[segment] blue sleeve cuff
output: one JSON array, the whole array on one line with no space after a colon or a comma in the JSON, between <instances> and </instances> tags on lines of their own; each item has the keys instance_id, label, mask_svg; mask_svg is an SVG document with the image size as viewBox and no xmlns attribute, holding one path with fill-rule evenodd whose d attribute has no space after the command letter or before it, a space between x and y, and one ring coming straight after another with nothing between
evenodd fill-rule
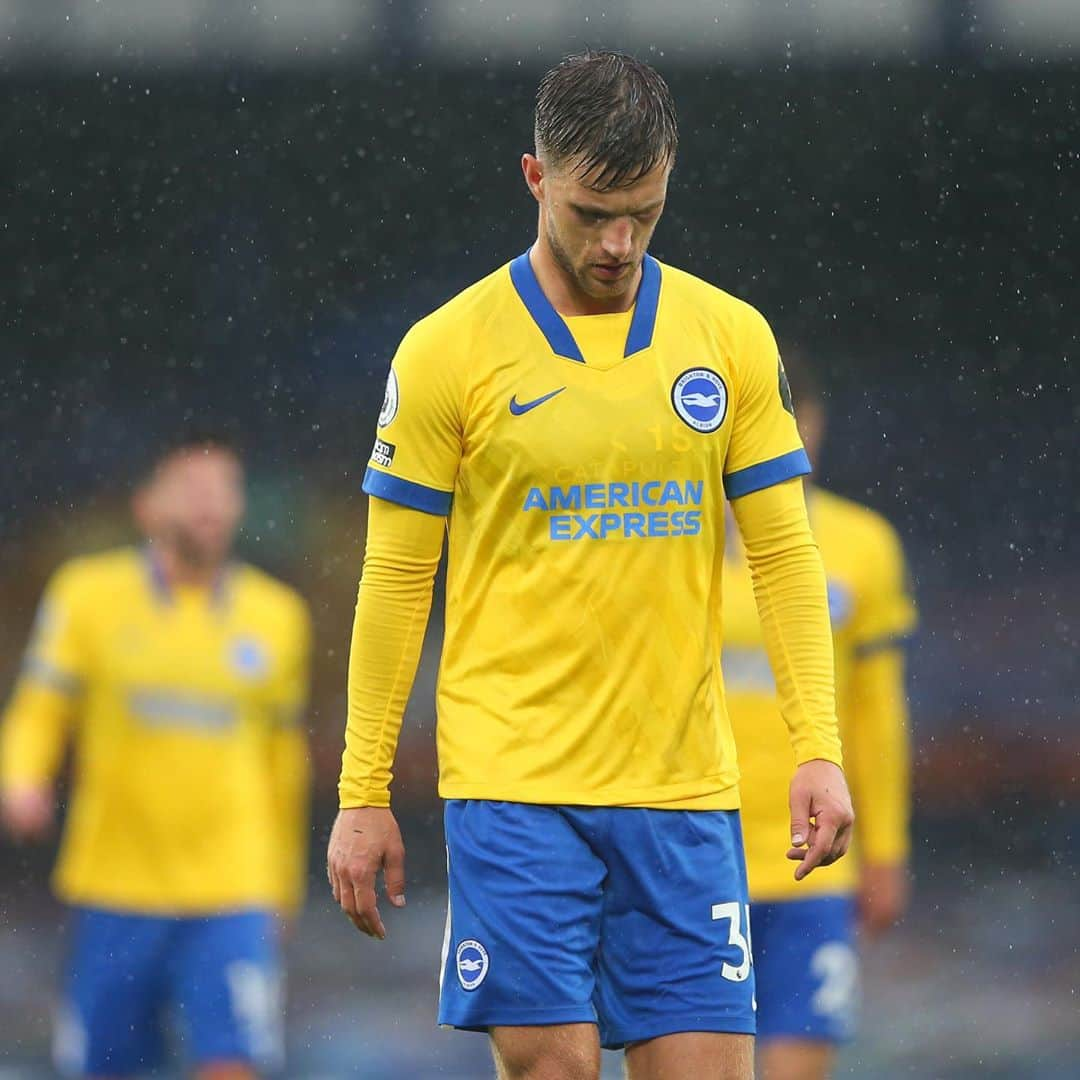
<instances>
[{"instance_id":1,"label":"blue sleeve cuff","mask_svg":"<svg viewBox=\"0 0 1080 1080\"><path fill-rule=\"evenodd\" d=\"M725 495L731 500L782 482L795 477L810 474L811 466L805 450L801 448L770 460L727 474L724 478Z\"/></svg>"},{"instance_id":2,"label":"blue sleeve cuff","mask_svg":"<svg viewBox=\"0 0 1080 1080\"><path fill-rule=\"evenodd\" d=\"M450 513L452 498L451 493L443 491L381 472L369 466L366 470L361 489L367 494L423 512L444 517Z\"/></svg>"}]
</instances>

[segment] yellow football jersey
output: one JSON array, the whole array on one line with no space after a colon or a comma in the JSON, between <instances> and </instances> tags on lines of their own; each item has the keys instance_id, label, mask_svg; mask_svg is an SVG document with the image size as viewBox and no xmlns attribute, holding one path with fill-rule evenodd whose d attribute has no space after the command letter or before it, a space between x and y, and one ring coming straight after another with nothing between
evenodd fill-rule
<instances>
[{"instance_id":1,"label":"yellow football jersey","mask_svg":"<svg viewBox=\"0 0 1080 1080\"><path fill-rule=\"evenodd\" d=\"M71 799L53 883L62 899L76 904L139 912L185 914L249 907L294 908L302 896L307 832L307 755L300 718L306 695L310 631L306 606L294 591L250 566L230 566L214 589L166 586L148 551L125 549L70 561L56 573L44 597L21 676L5 715L0 753L0 783L9 788L52 780L69 738L74 748Z\"/></svg>"},{"instance_id":2,"label":"yellow football jersey","mask_svg":"<svg viewBox=\"0 0 1080 1080\"><path fill-rule=\"evenodd\" d=\"M914 630L916 614L909 590L902 550L894 529L877 513L813 486L806 491L810 520L825 565L834 642L837 703L848 778L856 809L855 846L847 857L797 883L792 879L794 865L784 857L789 845L788 787L795 763L782 742L786 729L777 706L773 679L763 645L750 575L737 543L729 543L724 565L723 671L740 763L743 829L751 896L762 901L848 891L855 886L860 848L875 859L898 862L907 855L907 777L906 712L900 667L880 668L889 686L860 701L860 679L883 677L871 668L882 651L897 645Z\"/></svg>"},{"instance_id":3,"label":"yellow football jersey","mask_svg":"<svg viewBox=\"0 0 1080 1080\"><path fill-rule=\"evenodd\" d=\"M731 499L806 473L810 467L782 391L777 347L767 324L755 309L698 279L647 257L635 307L625 314L563 318L541 292L527 253L471 287L411 329L393 361L364 490L377 497L450 518L445 640L437 691L441 796L562 804L719 808L737 807L737 767L721 681L719 621L725 494ZM343 806L363 802L345 775Z\"/></svg>"}]
</instances>

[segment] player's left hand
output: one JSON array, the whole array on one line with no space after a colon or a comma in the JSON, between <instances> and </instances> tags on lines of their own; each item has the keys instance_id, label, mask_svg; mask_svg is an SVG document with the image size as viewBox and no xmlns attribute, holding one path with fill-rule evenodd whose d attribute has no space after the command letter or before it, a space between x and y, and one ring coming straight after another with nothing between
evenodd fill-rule
<instances>
[{"instance_id":1,"label":"player's left hand","mask_svg":"<svg viewBox=\"0 0 1080 1080\"><path fill-rule=\"evenodd\" d=\"M906 863L875 863L863 862L860 869L860 879L857 896L857 905L860 928L870 937L875 937L892 928L902 917L907 907L909 894L909 878Z\"/></svg>"},{"instance_id":2,"label":"player's left hand","mask_svg":"<svg viewBox=\"0 0 1080 1080\"><path fill-rule=\"evenodd\" d=\"M47 836L54 823L56 810L55 796L51 785L43 784L6 789L0 793L0 823L17 842L41 840Z\"/></svg>"},{"instance_id":3,"label":"player's left hand","mask_svg":"<svg viewBox=\"0 0 1080 1080\"><path fill-rule=\"evenodd\" d=\"M849 848L854 813L843 770L834 763L816 759L804 763L797 768L789 789L792 846L787 853L787 858L799 862L794 874L795 880L802 880L819 865L829 865L843 856Z\"/></svg>"}]
</instances>

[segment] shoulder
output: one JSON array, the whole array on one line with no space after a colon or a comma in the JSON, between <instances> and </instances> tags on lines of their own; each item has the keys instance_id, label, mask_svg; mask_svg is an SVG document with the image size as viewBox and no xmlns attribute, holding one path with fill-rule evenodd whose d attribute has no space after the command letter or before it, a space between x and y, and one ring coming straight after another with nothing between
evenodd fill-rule
<instances>
[{"instance_id":1,"label":"shoulder","mask_svg":"<svg viewBox=\"0 0 1080 1080\"><path fill-rule=\"evenodd\" d=\"M310 613L307 603L298 590L254 565L246 563L236 563L230 569L231 581L229 587L236 590L238 600L257 616L260 622L291 632L306 634L310 623Z\"/></svg>"},{"instance_id":2,"label":"shoulder","mask_svg":"<svg viewBox=\"0 0 1080 1080\"><path fill-rule=\"evenodd\" d=\"M830 535L842 537L845 547L859 553L860 559L880 565L903 561L902 544L898 532L884 515L854 500L814 487L812 494L811 520Z\"/></svg>"},{"instance_id":3,"label":"shoulder","mask_svg":"<svg viewBox=\"0 0 1080 1080\"><path fill-rule=\"evenodd\" d=\"M774 336L766 319L753 305L690 273L662 264L664 301L670 305L682 325L697 325L719 347L736 379L736 390L744 384L761 385L775 376L778 363L778 351Z\"/></svg>"},{"instance_id":4,"label":"shoulder","mask_svg":"<svg viewBox=\"0 0 1080 1080\"><path fill-rule=\"evenodd\" d=\"M703 318L716 320L738 331L754 330L769 327L762 314L748 302L695 275L667 264L661 263L663 287L668 297L697 311Z\"/></svg>"},{"instance_id":5,"label":"shoulder","mask_svg":"<svg viewBox=\"0 0 1080 1080\"><path fill-rule=\"evenodd\" d=\"M78 556L64 562L55 571L48 586L48 592L52 595L72 599L104 593L115 594L117 589L137 580L144 568L143 555L137 548L123 547L102 552Z\"/></svg>"}]
</instances>

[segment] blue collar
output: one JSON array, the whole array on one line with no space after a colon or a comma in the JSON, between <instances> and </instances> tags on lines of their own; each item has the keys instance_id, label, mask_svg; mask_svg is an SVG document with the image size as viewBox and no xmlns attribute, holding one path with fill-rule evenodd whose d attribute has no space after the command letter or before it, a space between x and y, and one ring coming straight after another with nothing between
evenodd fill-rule
<instances>
[{"instance_id":1,"label":"blue collar","mask_svg":"<svg viewBox=\"0 0 1080 1080\"><path fill-rule=\"evenodd\" d=\"M165 604L172 604L173 594L160 562L149 544L145 544L142 550L143 558L152 591L158 602ZM229 580L231 576L230 569L226 564L218 573L211 587L210 594L211 606L216 610L224 610L227 605Z\"/></svg>"},{"instance_id":2,"label":"blue collar","mask_svg":"<svg viewBox=\"0 0 1080 1080\"><path fill-rule=\"evenodd\" d=\"M584 364L584 359L569 328L543 292L532 268L528 249L510 263L510 275L515 288L523 303L555 354ZM643 261L643 268L634 310L624 349L624 358L648 348L652 343L660 293L661 273L659 263L647 254Z\"/></svg>"}]
</instances>

